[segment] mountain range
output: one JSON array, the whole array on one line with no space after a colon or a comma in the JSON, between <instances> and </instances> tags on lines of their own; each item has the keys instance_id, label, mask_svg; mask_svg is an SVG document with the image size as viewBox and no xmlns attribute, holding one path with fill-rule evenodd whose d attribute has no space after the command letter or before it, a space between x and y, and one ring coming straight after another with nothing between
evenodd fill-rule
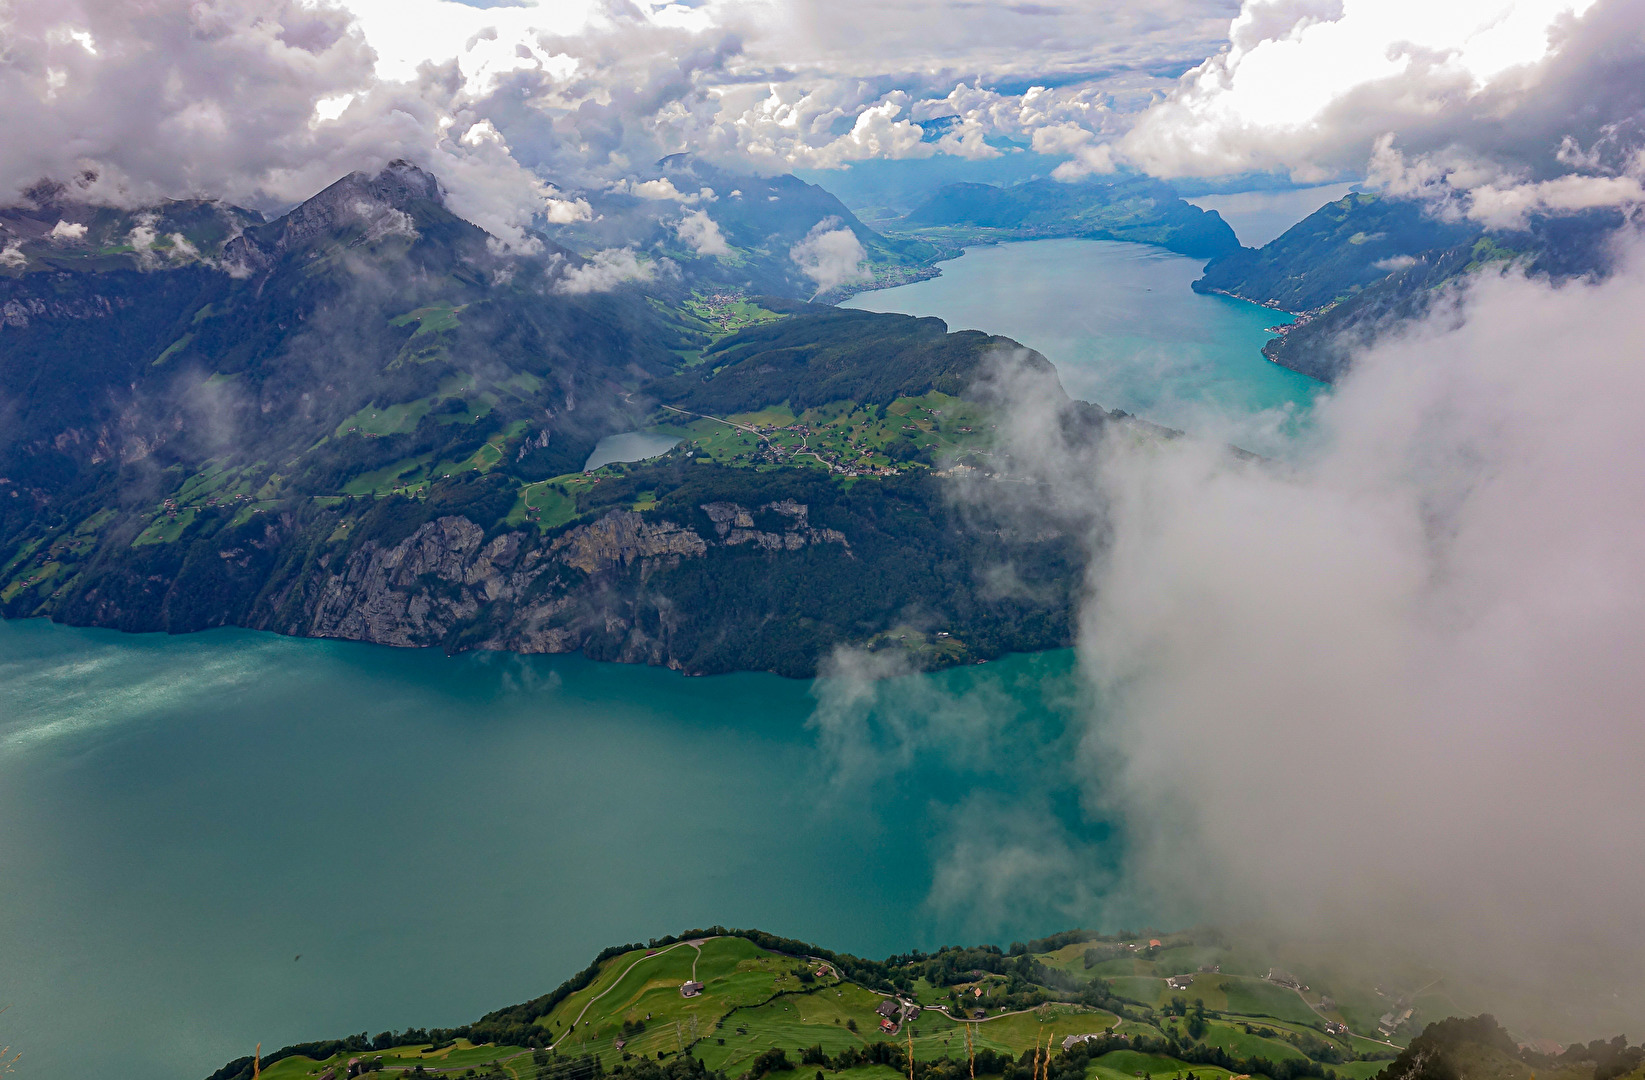
<instances>
[{"instance_id":1,"label":"mountain range","mask_svg":"<svg viewBox=\"0 0 1645 1080\"><path fill-rule=\"evenodd\" d=\"M437 177L404 162L346 177L276 218L204 199L129 210L76 203L67 187L41 183L0 219L0 616L174 633L228 625L409 646L565 652L707 672L757 669L808 677L841 645L892 650L925 668L1068 644L1089 550L1045 514L1029 526L992 497L955 497L1011 467L995 444L983 384L1003 366L1035 371L1057 398L1058 421L1077 439L1135 420L1065 397L1046 358L1000 336L951 332L938 320L843 310L814 302L929 275L961 244L1054 235L1128 239L1210 258L1198 287L1303 314L1264 350L1274 361L1326 380L1340 375L1352 347L1425 308L1441 287L1482 266L1520 264L1551 277L1603 272L1612 218L1602 213L1533 221L1519 233L1488 232L1434 217L1417 204L1356 193L1323 208L1259 251L1240 247L1226 224L1149 179L944 186L885 235L867 227L827 191L794 178L741 176L680 156L648 188L586 192L587 213L506 244L453 213ZM638 428L680 443L642 463L585 468L602 439ZM824 272L806 260L818 236L845 267Z\"/></svg>"},{"instance_id":2,"label":"mountain range","mask_svg":"<svg viewBox=\"0 0 1645 1080\"><path fill-rule=\"evenodd\" d=\"M870 267L907 268L932 248L873 234L829 196L794 179L728 178L676 161L671 175L715 182L747 203L740 215L716 211L732 253L702 275L697 261L644 247L647 199L509 250L450 210L436 177L404 163L345 178L276 219L205 201L124 212L76 205L51 188L5 216L8 259L0 284L0 613L86 625L179 632L229 625L405 645L585 653L704 672L750 669L809 676L838 644L897 649L930 666L1066 644L1085 555L1071 536L993 521L944 494L956 450L981 451L986 425L965 395L1001 356L1055 378L1046 360L1013 342L924 320L809 305L817 285L777 266L790 243L822 226L851 232ZM697 429L690 447L643 464L583 470L601 437L666 420ZM620 257L588 243L620 211L641 217ZM1103 410L1065 401L1068 423L1094 431L1111 418ZM989 573L1010 566L1010 588Z\"/></svg>"}]
</instances>

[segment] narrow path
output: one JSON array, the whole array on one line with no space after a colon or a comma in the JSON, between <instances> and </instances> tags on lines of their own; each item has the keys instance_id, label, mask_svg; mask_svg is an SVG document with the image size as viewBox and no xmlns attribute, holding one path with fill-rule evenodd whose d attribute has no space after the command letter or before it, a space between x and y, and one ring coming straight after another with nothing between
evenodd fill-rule
<instances>
[{"instance_id":1,"label":"narrow path","mask_svg":"<svg viewBox=\"0 0 1645 1080\"><path fill-rule=\"evenodd\" d=\"M570 1035L577 1025L581 1023L588 1010L592 1005L615 989L634 968L648 960L682 946L689 945L697 950L697 960L701 955L700 943L713 939L705 938L691 941L680 941L635 960L616 978L608 988L588 1001L568 1028L565 1035L547 1048L553 1050ZM693 960L693 979L695 979L696 959Z\"/></svg>"},{"instance_id":2,"label":"narrow path","mask_svg":"<svg viewBox=\"0 0 1645 1080\"><path fill-rule=\"evenodd\" d=\"M753 427L741 424L718 417L706 414L700 414L666 405L660 405L663 409L683 415L712 420L751 434L755 435L765 441L770 442L763 434Z\"/></svg>"}]
</instances>

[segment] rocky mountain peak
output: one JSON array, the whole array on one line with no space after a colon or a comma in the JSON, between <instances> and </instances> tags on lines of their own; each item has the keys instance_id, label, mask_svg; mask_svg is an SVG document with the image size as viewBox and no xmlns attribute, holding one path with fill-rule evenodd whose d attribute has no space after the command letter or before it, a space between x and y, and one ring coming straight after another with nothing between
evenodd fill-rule
<instances>
[{"instance_id":1,"label":"rocky mountain peak","mask_svg":"<svg viewBox=\"0 0 1645 1080\"><path fill-rule=\"evenodd\" d=\"M314 202L334 193L338 196L347 195L369 199L377 203L403 211L408 210L416 201L425 200L444 206L444 193L434 175L402 158L390 163L374 176L360 170L350 174L309 201Z\"/></svg>"},{"instance_id":2,"label":"rocky mountain peak","mask_svg":"<svg viewBox=\"0 0 1645 1080\"><path fill-rule=\"evenodd\" d=\"M443 209L445 196L436 177L406 160L395 160L374 175L360 170L349 174L307 200L264 229L247 232L224 254L248 269L261 269L282 253L302 246L314 238L360 224L366 227L368 237L375 239L390 235L417 236L414 220L420 206L430 203Z\"/></svg>"}]
</instances>

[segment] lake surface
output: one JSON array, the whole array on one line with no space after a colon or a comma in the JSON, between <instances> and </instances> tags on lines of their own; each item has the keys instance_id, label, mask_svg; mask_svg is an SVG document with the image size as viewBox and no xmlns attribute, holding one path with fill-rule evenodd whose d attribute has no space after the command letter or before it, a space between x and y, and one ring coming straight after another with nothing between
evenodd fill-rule
<instances>
[{"instance_id":1,"label":"lake surface","mask_svg":"<svg viewBox=\"0 0 1645 1080\"><path fill-rule=\"evenodd\" d=\"M585 471L594 470L611 463L640 461L663 454L679 443L680 438L642 431L630 431L616 434L602 438L596 445L584 466Z\"/></svg>"},{"instance_id":2,"label":"lake surface","mask_svg":"<svg viewBox=\"0 0 1645 1080\"><path fill-rule=\"evenodd\" d=\"M452 1025L550 990L605 946L706 925L754 926L873 956L956 941L1007 941L1129 916L1103 904L1117 855L1107 827L1081 815L1074 749L1084 716L1070 653L1053 653L874 684L841 678L809 683L758 675L703 678L566 657L463 656L231 631L174 637L80 630L31 621L0 623L0 1004L0 1042L24 1052L21 1075L196 1079L253 1047L390 1027Z\"/></svg>"},{"instance_id":3,"label":"lake surface","mask_svg":"<svg viewBox=\"0 0 1645 1080\"><path fill-rule=\"evenodd\" d=\"M1146 245L1091 240L1051 240L971 248L959 259L943 263L941 277L856 296L846 306L943 318L952 330L975 329L1008 336L1045 354L1057 367L1065 389L1073 396L1181 429L1222 436L1261 452L1277 453L1296 432L1323 384L1268 362L1259 350L1272 336L1265 328L1292 321L1288 314L1224 297L1197 295L1190 288L1205 263Z\"/></svg>"}]
</instances>

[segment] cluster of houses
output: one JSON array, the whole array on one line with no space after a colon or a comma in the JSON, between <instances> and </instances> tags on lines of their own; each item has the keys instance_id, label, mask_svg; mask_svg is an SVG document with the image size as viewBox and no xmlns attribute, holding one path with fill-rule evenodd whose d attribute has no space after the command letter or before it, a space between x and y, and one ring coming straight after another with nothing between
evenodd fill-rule
<instances>
[{"instance_id":1,"label":"cluster of houses","mask_svg":"<svg viewBox=\"0 0 1645 1080\"><path fill-rule=\"evenodd\" d=\"M1178 975L1167 979L1167 986L1173 990L1186 990L1193 984L1193 976L1188 974Z\"/></svg>"},{"instance_id":2,"label":"cluster of houses","mask_svg":"<svg viewBox=\"0 0 1645 1080\"><path fill-rule=\"evenodd\" d=\"M880 1028L883 1032L894 1033L899 1029L901 1024L917 1018L921 1010L920 1006L916 1003L896 998L886 998L874 1011L881 1017Z\"/></svg>"},{"instance_id":3,"label":"cluster of houses","mask_svg":"<svg viewBox=\"0 0 1645 1080\"><path fill-rule=\"evenodd\" d=\"M1409 1021L1414 1012L1414 1008L1407 1007L1402 1011L1392 1010L1382 1016L1379 1021L1379 1029L1385 1038L1390 1037L1404 1024Z\"/></svg>"},{"instance_id":4,"label":"cluster of houses","mask_svg":"<svg viewBox=\"0 0 1645 1080\"><path fill-rule=\"evenodd\" d=\"M1267 981L1282 986L1301 991L1305 991L1310 988L1288 972L1275 968L1270 968L1267 977Z\"/></svg>"}]
</instances>

